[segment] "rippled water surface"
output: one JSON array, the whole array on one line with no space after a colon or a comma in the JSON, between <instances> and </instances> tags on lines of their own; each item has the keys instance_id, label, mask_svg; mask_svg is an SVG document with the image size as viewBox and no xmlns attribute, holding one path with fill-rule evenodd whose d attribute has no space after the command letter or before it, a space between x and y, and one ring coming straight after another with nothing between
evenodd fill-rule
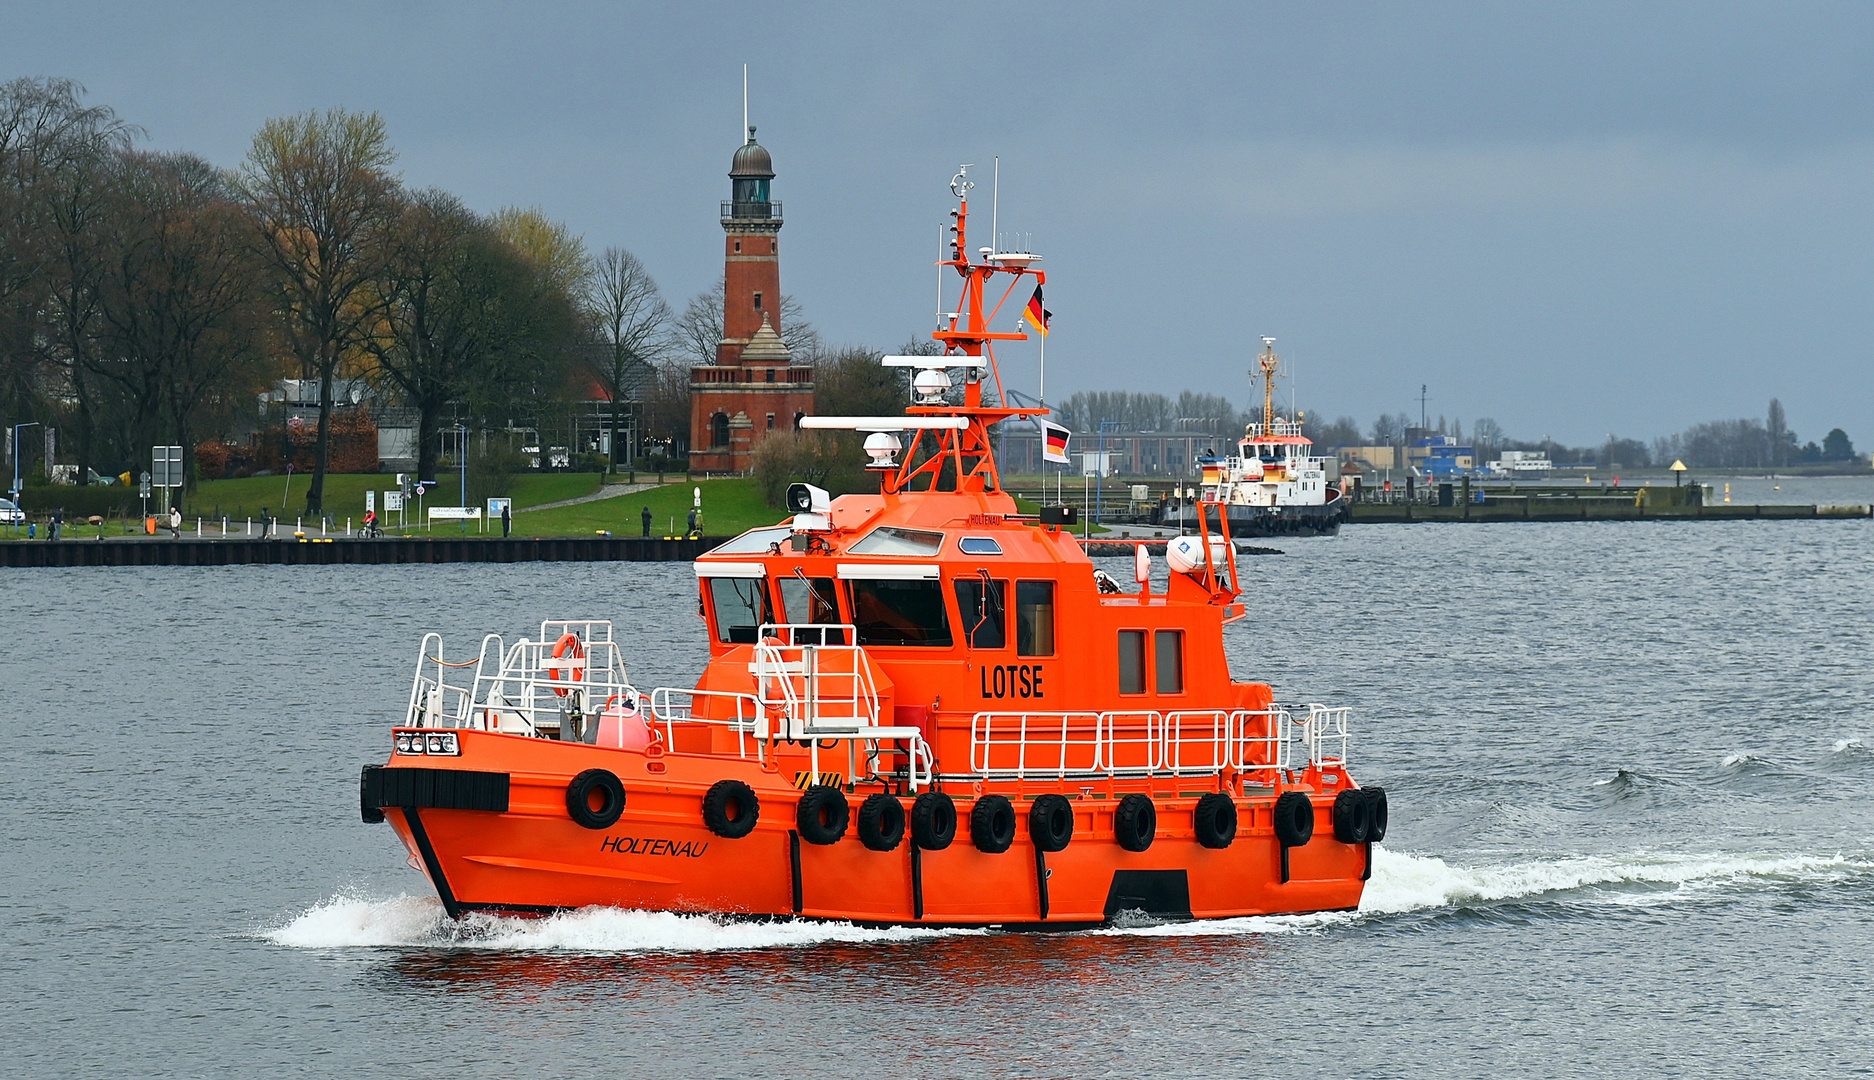
<instances>
[{"instance_id":1,"label":"rippled water surface","mask_svg":"<svg viewBox=\"0 0 1874 1080\"><path fill-rule=\"evenodd\" d=\"M1203 1076L1818 1076L1866 1071L1874 1058L1868 964L1874 953L1874 695L1869 521L1357 527L1247 562L1254 617L1230 628L1232 671L1274 682L1280 699L1356 705L1355 774L1390 789L1394 822L1360 913L1049 935L738 924L639 912L588 910L544 920L446 920L387 828L357 821L357 766L382 757L385 723L400 712L420 632L435 628L464 650L486 629L515 635L543 616L611 617L627 628L635 683L689 681L703 655L687 565L578 565L81 569L0 572L0 674L15 722L0 748L3 948L0 952L0 1072L15 1076Z\"/></svg>"}]
</instances>

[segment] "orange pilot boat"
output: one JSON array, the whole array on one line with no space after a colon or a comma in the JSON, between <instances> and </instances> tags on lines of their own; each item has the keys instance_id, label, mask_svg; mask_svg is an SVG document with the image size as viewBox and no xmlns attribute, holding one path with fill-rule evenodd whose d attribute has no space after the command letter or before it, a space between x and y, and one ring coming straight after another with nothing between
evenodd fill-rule
<instances>
[{"instance_id":1,"label":"orange pilot boat","mask_svg":"<svg viewBox=\"0 0 1874 1080\"><path fill-rule=\"evenodd\" d=\"M361 809L366 822L388 821L453 918L469 911L536 913L595 905L744 917L805 917L875 923L1081 928L1125 917L1212 918L1356 908L1388 819L1385 792L1357 785L1346 768L1347 709L1275 704L1269 684L1232 678L1222 628L1246 617L1226 507L1201 500L1195 533L1167 545L1168 585L1154 592L1146 549L1136 548L1134 592L1091 565L1064 506L1025 516L1000 483L989 425L1046 410L984 406L984 385L999 383L992 344L1024 335L990 332L984 299L1007 278L1003 302L1025 277L1044 280L1031 255L967 255L967 184L959 182L951 266L962 279L962 301L936 334L942 355L884 358L915 369L913 403L902 417L805 417L803 426L863 431L880 493L832 497L803 483L789 490L790 520L728 540L693 564L711 656L693 688L634 688L609 621L546 621L530 640L486 636L475 659L447 663L437 634L423 639L408 709L387 763L362 770Z\"/></svg>"}]
</instances>

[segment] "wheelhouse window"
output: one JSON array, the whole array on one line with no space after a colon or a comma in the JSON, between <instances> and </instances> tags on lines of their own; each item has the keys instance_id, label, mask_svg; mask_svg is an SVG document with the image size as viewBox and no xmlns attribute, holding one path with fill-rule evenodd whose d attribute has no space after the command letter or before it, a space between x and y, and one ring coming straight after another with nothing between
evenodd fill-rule
<instances>
[{"instance_id":1,"label":"wheelhouse window","mask_svg":"<svg viewBox=\"0 0 1874 1080\"><path fill-rule=\"evenodd\" d=\"M935 556L940 550L944 537L943 533L883 526L874 530L855 543L849 550L853 554L878 555Z\"/></svg>"},{"instance_id":2,"label":"wheelhouse window","mask_svg":"<svg viewBox=\"0 0 1874 1080\"><path fill-rule=\"evenodd\" d=\"M834 580L829 578L784 577L778 581L784 618L791 624L837 625L841 623ZM795 644L844 644L844 632L835 630L824 631L825 641L820 640L822 632L795 630L794 637Z\"/></svg>"},{"instance_id":3,"label":"wheelhouse window","mask_svg":"<svg viewBox=\"0 0 1874 1080\"><path fill-rule=\"evenodd\" d=\"M1021 581L1016 584L1017 628L1017 651L1019 656L1053 656L1055 651L1054 583L1049 581Z\"/></svg>"},{"instance_id":4,"label":"wheelhouse window","mask_svg":"<svg viewBox=\"0 0 1874 1080\"><path fill-rule=\"evenodd\" d=\"M724 643L737 644L754 644L757 640L760 625L774 621L763 578L751 577L712 577L706 579L712 603L717 640Z\"/></svg>"},{"instance_id":5,"label":"wheelhouse window","mask_svg":"<svg viewBox=\"0 0 1874 1080\"><path fill-rule=\"evenodd\" d=\"M1146 636L1145 631L1123 630L1118 632L1118 656L1119 690L1121 694L1145 694Z\"/></svg>"},{"instance_id":6,"label":"wheelhouse window","mask_svg":"<svg viewBox=\"0 0 1874 1080\"><path fill-rule=\"evenodd\" d=\"M1154 635L1156 689L1159 694L1179 694L1183 692L1183 630L1159 630Z\"/></svg>"},{"instance_id":7,"label":"wheelhouse window","mask_svg":"<svg viewBox=\"0 0 1874 1080\"><path fill-rule=\"evenodd\" d=\"M940 581L935 579L912 580L854 580L850 582L853 619L860 645L948 647L953 643Z\"/></svg>"},{"instance_id":8,"label":"wheelhouse window","mask_svg":"<svg viewBox=\"0 0 1874 1080\"><path fill-rule=\"evenodd\" d=\"M791 527L785 526L754 529L711 550L713 555L736 554L768 553L776 543L782 543L788 540L791 535Z\"/></svg>"},{"instance_id":9,"label":"wheelhouse window","mask_svg":"<svg viewBox=\"0 0 1874 1080\"><path fill-rule=\"evenodd\" d=\"M1000 649L1006 646L1005 614L1006 582L975 577L955 579L954 586L960 619L966 642L972 649Z\"/></svg>"}]
</instances>

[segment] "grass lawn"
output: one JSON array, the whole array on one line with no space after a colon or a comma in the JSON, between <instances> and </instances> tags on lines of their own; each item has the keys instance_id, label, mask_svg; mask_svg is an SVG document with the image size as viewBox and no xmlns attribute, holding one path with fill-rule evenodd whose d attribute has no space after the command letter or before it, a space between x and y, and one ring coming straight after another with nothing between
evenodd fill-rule
<instances>
[{"instance_id":1,"label":"grass lawn","mask_svg":"<svg viewBox=\"0 0 1874 1080\"><path fill-rule=\"evenodd\" d=\"M641 536L641 509L648 505L653 513L652 536L679 535L685 528L694 488L701 488L704 533L712 537L728 537L757 526L772 525L786 517L785 511L767 507L759 487L751 480L729 479L700 482L678 482L623 496L549 510L516 512L513 523L516 536L589 536L605 530L616 536Z\"/></svg>"},{"instance_id":2,"label":"grass lawn","mask_svg":"<svg viewBox=\"0 0 1874 1080\"><path fill-rule=\"evenodd\" d=\"M224 514L237 520L259 516L262 506L289 519L303 515L311 477L296 474L289 479L285 476L257 477L202 482L189 503L190 516L214 517ZM600 477L595 473L546 473L516 475L509 484L516 508L588 495L599 489ZM395 488L395 477L387 474L331 474L326 477L325 502L328 509L341 522L349 516L356 523L365 513L365 491L378 490L378 511L383 514L383 491ZM456 476L439 477L440 484L426 494L424 505L458 505ZM408 510L412 521L417 517L414 498Z\"/></svg>"}]
</instances>

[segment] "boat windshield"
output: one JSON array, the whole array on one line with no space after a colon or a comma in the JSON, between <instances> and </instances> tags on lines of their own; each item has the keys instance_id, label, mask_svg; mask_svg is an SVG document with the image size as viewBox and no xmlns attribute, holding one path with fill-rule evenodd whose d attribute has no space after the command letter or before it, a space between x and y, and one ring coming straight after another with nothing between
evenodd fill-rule
<instances>
[{"instance_id":1,"label":"boat windshield","mask_svg":"<svg viewBox=\"0 0 1874 1080\"><path fill-rule=\"evenodd\" d=\"M854 580L850 582L853 618L860 645L946 647L952 645L952 634L948 623L941 582L935 579L917 580Z\"/></svg>"},{"instance_id":2,"label":"boat windshield","mask_svg":"<svg viewBox=\"0 0 1874 1080\"><path fill-rule=\"evenodd\" d=\"M764 578L714 577L708 579L718 642L734 644L756 644L760 625L773 621Z\"/></svg>"},{"instance_id":3,"label":"boat windshield","mask_svg":"<svg viewBox=\"0 0 1874 1080\"><path fill-rule=\"evenodd\" d=\"M954 587L966 640L972 649L1000 649L1006 646L1005 611L1006 581L977 578L957 578Z\"/></svg>"},{"instance_id":4,"label":"boat windshield","mask_svg":"<svg viewBox=\"0 0 1874 1080\"><path fill-rule=\"evenodd\" d=\"M738 554L767 553L774 543L786 540L792 532L788 526L755 529L732 539L714 548L711 554Z\"/></svg>"},{"instance_id":5,"label":"boat windshield","mask_svg":"<svg viewBox=\"0 0 1874 1080\"><path fill-rule=\"evenodd\" d=\"M881 526L856 542L848 549L851 554L920 556L935 556L942 547L944 533Z\"/></svg>"}]
</instances>

